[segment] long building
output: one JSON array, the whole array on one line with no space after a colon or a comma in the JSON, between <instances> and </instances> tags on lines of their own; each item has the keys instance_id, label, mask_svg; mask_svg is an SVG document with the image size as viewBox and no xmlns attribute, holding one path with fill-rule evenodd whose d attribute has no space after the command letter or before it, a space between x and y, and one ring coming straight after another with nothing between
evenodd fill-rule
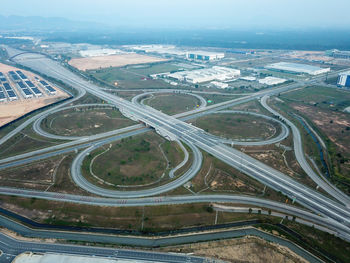
<instances>
[{"instance_id":1,"label":"long building","mask_svg":"<svg viewBox=\"0 0 350 263\"><path fill-rule=\"evenodd\" d=\"M349 72L341 73L339 74L338 78L337 85L341 87L350 87L350 70Z\"/></svg>"},{"instance_id":2,"label":"long building","mask_svg":"<svg viewBox=\"0 0 350 263\"><path fill-rule=\"evenodd\" d=\"M275 85L281 84L287 81L288 80L280 78L272 77L267 77L263 79L258 80L260 81L257 81L261 84L270 86Z\"/></svg>"},{"instance_id":3,"label":"long building","mask_svg":"<svg viewBox=\"0 0 350 263\"><path fill-rule=\"evenodd\" d=\"M326 55L331 57L345 59L350 59L350 51L342 51L335 49L334 50L330 50L326 51Z\"/></svg>"},{"instance_id":4,"label":"long building","mask_svg":"<svg viewBox=\"0 0 350 263\"><path fill-rule=\"evenodd\" d=\"M165 76L169 78L175 80L188 82L193 84L214 81L214 80L221 81L231 80L240 76L240 70L224 67L214 66L214 67L195 70L189 71L182 71L169 74Z\"/></svg>"},{"instance_id":5,"label":"long building","mask_svg":"<svg viewBox=\"0 0 350 263\"><path fill-rule=\"evenodd\" d=\"M278 62L280 63L276 63L265 66L265 68L272 70L283 71L281 72L300 73L305 73L311 75L317 75L331 71L330 70L330 68L323 68L315 66L313 66L305 64L294 63L284 62Z\"/></svg>"},{"instance_id":6,"label":"long building","mask_svg":"<svg viewBox=\"0 0 350 263\"><path fill-rule=\"evenodd\" d=\"M223 59L225 56L225 54L224 53L220 53L203 51L198 51L196 52L187 52L186 54L186 58L192 60L196 60L211 61Z\"/></svg>"}]
</instances>

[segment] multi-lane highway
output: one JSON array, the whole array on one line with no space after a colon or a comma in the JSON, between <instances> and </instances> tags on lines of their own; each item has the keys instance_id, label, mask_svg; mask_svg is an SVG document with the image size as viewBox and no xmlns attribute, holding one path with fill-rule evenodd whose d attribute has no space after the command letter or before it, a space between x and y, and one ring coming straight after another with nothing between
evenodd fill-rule
<instances>
[{"instance_id":1,"label":"multi-lane highway","mask_svg":"<svg viewBox=\"0 0 350 263\"><path fill-rule=\"evenodd\" d=\"M160 112L150 107L137 105L111 94L102 91L92 84L80 78L53 61L38 55L24 55L16 58L17 62L32 68L49 76L60 80L73 87L78 87L108 102L117 106L126 116L142 122L152 127L163 136L173 140L177 139L184 140L210 153L216 157L267 185L293 198L296 198L298 202L315 211L323 215L343 223L350 225L349 212L345 207L306 187L296 182L283 174L240 152L214 141L211 136L199 129L191 125ZM295 83L278 89L262 91L255 94L237 99L242 101L260 97L264 95L285 91L300 86L300 83ZM216 105L215 109L223 107L232 102L225 102L220 105ZM194 114L204 110L200 109L193 112Z\"/></svg>"},{"instance_id":2,"label":"multi-lane highway","mask_svg":"<svg viewBox=\"0 0 350 263\"><path fill-rule=\"evenodd\" d=\"M168 139L182 141L191 147L194 154L194 161L190 169L184 175L165 185L148 190L115 192L103 189L89 183L81 174L80 166L85 154L102 145L133 134L139 134L148 130L140 124L107 133L80 138L59 138L74 140L70 142L25 154L0 160L1 167L11 167L24 161L28 162L42 158L46 158L53 154L57 154L80 149L85 149L77 156L72 165L72 175L76 183L87 191L110 198L80 196L0 187L0 193L4 194L64 201L84 204L118 206L132 206L174 204L201 202L214 202L241 203L265 207L278 211L288 213L312 222L316 222L337 232L340 237L350 241L350 209L342 204L349 205L349 198L333 186L325 185L319 182L320 187L325 187L327 192L343 203L341 204L293 180L289 177L236 150L221 143L222 141L198 128L184 122L185 120L202 116L241 103L293 89L309 84L315 83L322 78L317 77L310 80L291 84L278 88L266 90L251 94L232 100L209 106L203 106L189 112L169 116L137 102L141 95L135 98L133 103L106 92L93 84L82 79L55 62L41 55L26 53L15 58L16 62L56 79L78 90L78 96L72 100L77 100L87 92L92 94L106 101L118 109L128 117L134 120L140 121L152 127L160 134ZM183 184L194 176L199 169L202 157L197 147L209 153L233 167L249 175L276 190L282 192L316 213L316 215L301 209L258 198L226 195L206 195L163 197L144 197L163 193ZM35 121L34 129L46 136L53 136L41 130L39 121L72 101L70 101L45 111L31 118L1 139L0 144L6 141L29 124ZM282 122L282 132L277 138L279 140L288 136L288 129ZM293 130L294 144L302 145L296 138L294 128L284 120ZM294 145L297 155L303 156L302 148L300 152ZM309 169L304 164L303 169ZM300 157L297 161L303 161Z\"/></svg>"},{"instance_id":3,"label":"multi-lane highway","mask_svg":"<svg viewBox=\"0 0 350 263\"><path fill-rule=\"evenodd\" d=\"M262 172L260 168L263 164L253 159L253 162L248 156L233 149L217 143L207 134L198 128L162 113L150 107L137 105L111 94L102 91L92 84L80 78L53 61L39 55L24 54L26 55L16 57L17 62L32 68L49 76L60 80L71 86L86 90L88 92L115 105L128 116L143 122L156 129L162 135L171 139L177 139L185 140L213 154L220 159L241 170L245 169L245 172L272 187L294 197L299 196L298 201L303 202L305 197L299 193L305 188L298 185L294 181L290 183L291 178L283 178L282 182L280 173L268 167ZM263 95L284 91L299 86L301 83L296 83L277 89L263 91L237 100L256 98ZM323 200L325 205L331 201L327 200L323 196L315 192L315 196ZM311 189L308 189L303 192L308 197ZM225 102L218 106L224 106L232 102ZM305 204L311 201L306 197ZM340 220L347 222L349 221L345 218ZM204 109L200 109L193 112L196 113ZM315 209L318 205L311 205ZM285 182L289 182L288 187ZM339 210L343 210L341 206ZM218 105L214 108L217 109Z\"/></svg>"},{"instance_id":4,"label":"multi-lane highway","mask_svg":"<svg viewBox=\"0 0 350 263\"><path fill-rule=\"evenodd\" d=\"M200 263L208 262L208 259L189 255L170 253L162 253L150 251L129 250L125 249L118 249L98 247L51 243L38 242L32 241L26 241L15 239L0 232L0 249L3 253L0 257L0 262L12 262L15 256L28 251L39 253L53 253L73 255L83 255L113 259L120 259L137 260L145 262L156 262L160 263L165 262L170 263L178 263L189 262ZM221 262L213 260L212 262Z\"/></svg>"}]
</instances>

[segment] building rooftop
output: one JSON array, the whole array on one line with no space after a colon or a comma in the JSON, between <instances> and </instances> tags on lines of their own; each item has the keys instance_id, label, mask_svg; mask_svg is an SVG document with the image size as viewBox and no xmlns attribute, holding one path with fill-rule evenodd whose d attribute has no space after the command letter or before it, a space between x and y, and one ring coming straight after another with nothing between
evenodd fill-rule
<instances>
[{"instance_id":1,"label":"building rooftop","mask_svg":"<svg viewBox=\"0 0 350 263\"><path fill-rule=\"evenodd\" d=\"M330 68L323 68L315 66L304 64L294 63L284 62L281 62L272 64L266 66L266 68L270 69L274 69L288 71L300 73L307 73L313 75L320 74L326 72L330 70Z\"/></svg>"},{"instance_id":2,"label":"building rooftop","mask_svg":"<svg viewBox=\"0 0 350 263\"><path fill-rule=\"evenodd\" d=\"M281 84L287 81L288 80L280 78L272 77L267 77L263 79L260 79L259 82L261 84L270 85L274 85Z\"/></svg>"},{"instance_id":3,"label":"building rooftop","mask_svg":"<svg viewBox=\"0 0 350 263\"><path fill-rule=\"evenodd\" d=\"M137 260L120 259L112 258L114 259L107 258L87 256L72 255L54 254L49 253L45 254L24 253L15 258L14 263L149 263L149 261Z\"/></svg>"},{"instance_id":4,"label":"building rooftop","mask_svg":"<svg viewBox=\"0 0 350 263\"><path fill-rule=\"evenodd\" d=\"M206 56L216 55L220 54L218 55L224 55L224 53L222 52L218 52L202 51L188 51L189 54L198 54Z\"/></svg>"}]
</instances>

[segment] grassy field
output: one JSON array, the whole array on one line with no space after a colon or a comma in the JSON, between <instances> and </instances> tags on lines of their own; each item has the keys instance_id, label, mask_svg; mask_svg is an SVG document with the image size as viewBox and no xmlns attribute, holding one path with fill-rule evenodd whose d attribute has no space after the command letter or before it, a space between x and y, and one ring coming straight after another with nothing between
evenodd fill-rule
<instances>
[{"instance_id":1,"label":"grassy field","mask_svg":"<svg viewBox=\"0 0 350 263\"><path fill-rule=\"evenodd\" d=\"M208 103L208 105L216 104L219 103L230 100L235 99L242 97L241 95L230 96L214 94L198 94L201 96L205 99L207 100ZM210 101L212 102L209 102L208 101Z\"/></svg>"},{"instance_id":2,"label":"grassy field","mask_svg":"<svg viewBox=\"0 0 350 263\"><path fill-rule=\"evenodd\" d=\"M41 126L48 132L61 135L72 136L78 136L91 135L125 127L135 124L136 123L124 117L117 109L113 108L89 107L84 107L80 108L77 108L65 110L51 115L44 119Z\"/></svg>"},{"instance_id":3,"label":"grassy field","mask_svg":"<svg viewBox=\"0 0 350 263\"><path fill-rule=\"evenodd\" d=\"M244 114L212 114L197 119L191 122L196 126L214 135L221 136L225 138L238 140L242 139L255 140L264 140L272 137L276 135L280 132L280 127L273 122L265 119L250 115Z\"/></svg>"},{"instance_id":4,"label":"grassy field","mask_svg":"<svg viewBox=\"0 0 350 263\"><path fill-rule=\"evenodd\" d=\"M341 111L346 107L350 106L350 92L348 91L326 87L318 86L313 86L298 90L282 94L281 99L287 100L291 102L296 102L318 107L318 108L330 110L335 111Z\"/></svg>"},{"instance_id":5,"label":"grassy field","mask_svg":"<svg viewBox=\"0 0 350 263\"><path fill-rule=\"evenodd\" d=\"M61 157L53 157L53 158L32 163L25 165L15 167L2 170L0 170L0 183L2 186L6 186L19 188L40 190L44 191L50 187L54 182L54 178L56 174L56 169L60 163Z\"/></svg>"},{"instance_id":6,"label":"grassy field","mask_svg":"<svg viewBox=\"0 0 350 263\"><path fill-rule=\"evenodd\" d=\"M83 164L83 174L90 180L95 183L100 183L90 174L90 165L92 161L91 170L97 177L108 183L102 184L109 187L128 186L134 186L150 184L168 180L167 173L171 167L175 167L181 160L183 154L175 143L164 141L166 140L154 133L147 133L147 134L126 138L112 145L101 148L91 153L85 160Z\"/></svg>"},{"instance_id":7,"label":"grassy field","mask_svg":"<svg viewBox=\"0 0 350 263\"><path fill-rule=\"evenodd\" d=\"M179 113L195 109L199 103L200 103L198 99L190 95L180 94L158 94L147 98L144 102L144 103L169 115L173 115Z\"/></svg>"},{"instance_id":8,"label":"grassy field","mask_svg":"<svg viewBox=\"0 0 350 263\"><path fill-rule=\"evenodd\" d=\"M24 153L36 150L47 147L52 146L56 144L66 142L61 140L54 140L46 138L36 134L33 130L31 126L29 126L22 131L22 132L17 134L4 143L5 144L0 145L0 154L1 158L4 158L18 154Z\"/></svg>"},{"instance_id":9,"label":"grassy field","mask_svg":"<svg viewBox=\"0 0 350 263\"><path fill-rule=\"evenodd\" d=\"M191 180L191 185L190 190L195 193L201 192L208 193L226 193L254 195L261 195L264 189L264 185L245 175L221 161L206 153L203 153L203 157L204 157L201 169L197 175Z\"/></svg>"},{"instance_id":10,"label":"grassy field","mask_svg":"<svg viewBox=\"0 0 350 263\"><path fill-rule=\"evenodd\" d=\"M239 150L252 157L291 177L297 181L312 188L316 188L317 185L309 178L301 168L299 164L296 160L293 148L292 136L290 136L281 142L280 143L281 146L274 145L276 144L261 146L236 146Z\"/></svg>"},{"instance_id":11,"label":"grassy field","mask_svg":"<svg viewBox=\"0 0 350 263\"><path fill-rule=\"evenodd\" d=\"M180 229L185 227L210 225L214 224L216 215L208 204L194 204L172 205L156 206L134 207L125 207L121 208L115 207L105 207L82 205L60 202L49 201L37 199L15 197L13 196L0 196L0 201L3 208L16 212L33 220L53 224L63 225L86 226L104 227L128 230L141 230L145 232L156 232L170 230ZM271 217L253 214L240 214L219 212L217 223L223 223L253 219L260 218L260 219L275 220Z\"/></svg>"},{"instance_id":12,"label":"grassy field","mask_svg":"<svg viewBox=\"0 0 350 263\"><path fill-rule=\"evenodd\" d=\"M180 69L181 67L173 63L157 63L153 64L140 65L132 66L128 66L126 69L130 72L132 72L141 75L146 76L146 77L153 74L168 72L176 71Z\"/></svg>"},{"instance_id":13,"label":"grassy field","mask_svg":"<svg viewBox=\"0 0 350 263\"><path fill-rule=\"evenodd\" d=\"M109 68L97 70L89 71L88 70L87 74L94 78L106 83L113 85L117 82L119 88L128 89L138 89L161 88L172 88L174 87L167 83L162 80L156 80L150 79L148 75L151 74L165 72L175 70L179 68L178 66L175 66L170 63L163 63L159 64L140 66L133 66L118 68Z\"/></svg>"}]
</instances>

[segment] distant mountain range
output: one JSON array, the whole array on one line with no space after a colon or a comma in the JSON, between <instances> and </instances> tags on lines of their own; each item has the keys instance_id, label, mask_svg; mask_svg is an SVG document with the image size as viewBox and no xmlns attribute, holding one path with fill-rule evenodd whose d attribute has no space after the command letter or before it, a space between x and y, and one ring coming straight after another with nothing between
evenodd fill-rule
<instances>
[{"instance_id":1,"label":"distant mountain range","mask_svg":"<svg viewBox=\"0 0 350 263\"><path fill-rule=\"evenodd\" d=\"M24 16L0 16L0 30L5 31L33 32L42 31L62 31L69 32L73 31L90 30L96 30L106 26L101 24L89 22L75 21L63 18L55 17L45 18L47 17L31 16L28 17Z\"/></svg>"}]
</instances>

